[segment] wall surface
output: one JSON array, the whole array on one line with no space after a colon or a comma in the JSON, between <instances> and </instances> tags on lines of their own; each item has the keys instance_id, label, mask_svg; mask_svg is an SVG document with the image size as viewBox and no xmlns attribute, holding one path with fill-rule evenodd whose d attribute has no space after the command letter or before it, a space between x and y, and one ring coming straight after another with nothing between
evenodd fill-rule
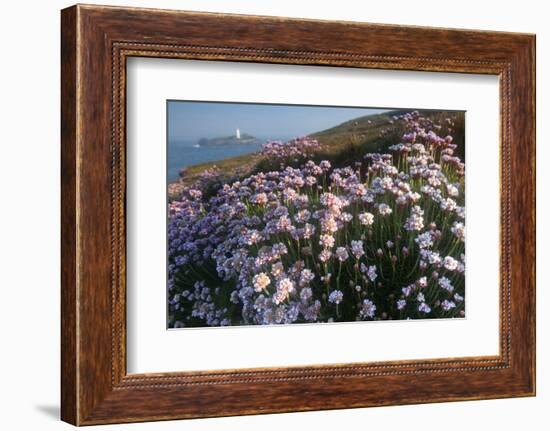
<instances>
[{"instance_id":1,"label":"wall surface","mask_svg":"<svg viewBox=\"0 0 550 431\"><path fill-rule=\"evenodd\" d=\"M2 340L0 397L2 401L1 427L6 430L33 429L44 431L69 429L70 425L59 422L59 216L59 10L72 3L60 0L30 1L3 2L0 20L2 55L0 94L2 155L0 159L0 177L2 205L0 211L0 284L3 295L0 305L0 316ZM543 265L550 257L544 243L550 243L550 229L541 222L550 216L548 193L550 170L543 171L543 163L550 162L550 150L542 144L549 140L550 126L546 119L550 117L550 28L544 2L532 0L488 2L461 0L456 2L395 0L391 2L363 2L351 0L332 2L288 0L241 1L207 0L155 1L151 0L105 1L106 4L342 20L525 32L537 33L537 67L538 215L538 397L532 398L319 412L99 427L95 429L173 430L287 429L330 430L348 428L360 429L455 430L494 429L502 430L531 429L547 429L550 419L549 317L545 310L549 300L544 288L550 281L550 271Z\"/></svg>"}]
</instances>

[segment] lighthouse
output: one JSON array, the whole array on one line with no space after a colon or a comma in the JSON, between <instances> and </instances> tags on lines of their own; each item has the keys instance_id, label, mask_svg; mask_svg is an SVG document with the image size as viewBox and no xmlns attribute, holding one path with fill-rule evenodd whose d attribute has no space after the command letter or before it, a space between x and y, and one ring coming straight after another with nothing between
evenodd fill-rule
<instances>
[{"instance_id":1,"label":"lighthouse","mask_svg":"<svg viewBox=\"0 0 550 431\"><path fill-rule=\"evenodd\" d=\"M235 134L236 139L238 140L242 137L241 136L239 128L237 128Z\"/></svg>"}]
</instances>

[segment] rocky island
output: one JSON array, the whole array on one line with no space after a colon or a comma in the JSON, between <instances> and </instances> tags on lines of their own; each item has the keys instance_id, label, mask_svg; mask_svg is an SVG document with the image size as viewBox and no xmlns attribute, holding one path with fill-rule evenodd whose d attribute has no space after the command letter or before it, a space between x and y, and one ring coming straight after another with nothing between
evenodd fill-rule
<instances>
[{"instance_id":1,"label":"rocky island","mask_svg":"<svg viewBox=\"0 0 550 431\"><path fill-rule=\"evenodd\" d=\"M237 128L237 131L235 135L222 137L208 138L201 138L198 142L199 147L215 146L231 145L240 144L260 144L263 142L261 140L249 134L245 133L240 133Z\"/></svg>"}]
</instances>

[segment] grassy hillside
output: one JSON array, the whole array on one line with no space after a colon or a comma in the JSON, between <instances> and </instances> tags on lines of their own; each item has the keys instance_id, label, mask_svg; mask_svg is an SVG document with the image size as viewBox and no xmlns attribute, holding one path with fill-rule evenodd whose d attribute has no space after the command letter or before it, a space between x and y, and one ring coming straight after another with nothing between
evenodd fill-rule
<instances>
[{"instance_id":1,"label":"grassy hillside","mask_svg":"<svg viewBox=\"0 0 550 431\"><path fill-rule=\"evenodd\" d=\"M324 159L330 160L333 166L343 166L350 165L359 160L368 152L385 152L390 145L399 143L404 131L404 123L400 120L395 121L393 117L413 110L393 110L385 113L365 116L348 121L331 128L308 135L320 142L322 149L313 159L317 161ZM175 196L181 186L190 184L197 180L202 172L215 166L219 169L219 182L241 178L255 172L277 169L272 160L265 159L260 154L255 153L192 166L186 169L185 176L176 184L171 185L169 194ZM459 148L457 153L464 161L464 113L460 112L436 111L428 111L418 110L422 115L443 126L442 133L444 137L447 132L446 119L451 117L456 125L452 133Z\"/></svg>"},{"instance_id":2,"label":"grassy hillside","mask_svg":"<svg viewBox=\"0 0 550 431\"><path fill-rule=\"evenodd\" d=\"M412 110L395 110L386 113L361 117L348 121L329 129L312 134L311 137L319 140L326 150L326 156L343 153L341 157L350 161L356 156L361 156L368 152L383 152L390 146L399 142L405 131L403 121L394 121L393 116L399 116ZM455 124L455 142L462 150L458 154L464 160L464 114L459 112L437 111L419 111L422 115L439 124L444 124L446 118L453 115Z\"/></svg>"}]
</instances>

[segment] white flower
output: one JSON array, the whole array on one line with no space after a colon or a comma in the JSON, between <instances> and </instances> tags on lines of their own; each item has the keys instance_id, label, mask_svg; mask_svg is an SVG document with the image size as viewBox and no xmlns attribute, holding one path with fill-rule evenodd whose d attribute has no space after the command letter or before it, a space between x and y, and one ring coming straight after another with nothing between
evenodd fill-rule
<instances>
[{"instance_id":1,"label":"white flower","mask_svg":"<svg viewBox=\"0 0 550 431\"><path fill-rule=\"evenodd\" d=\"M363 243L364 242L360 240L356 241L352 240L351 243L352 254L358 259L364 255Z\"/></svg>"},{"instance_id":2,"label":"white flower","mask_svg":"<svg viewBox=\"0 0 550 431\"><path fill-rule=\"evenodd\" d=\"M332 206L339 206L340 202L340 199L332 193L323 193L320 198L320 203L325 206L329 207Z\"/></svg>"},{"instance_id":3,"label":"white flower","mask_svg":"<svg viewBox=\"0 0 550 431\"><path fill-rule=\"evenodd\" d=\"M390 206L384 203L380 203L378 207L378 211L380 215L384 216L388 215L392 213L392 210Z\"/></svg>"},{"instance_id":4,"label":"white flower","mask_svg":"<svg viewBox=\"0 0 550 431\"><path fill-rule=\"evenodd\" d=\"M454 288L450 281L447 277L441 277L438 282L439 286L444 289L450 292L451 292L455 289Z\"/></svg>"},{"instance_id":5,"label":"white flower","mask_svg":"<svg viewBox=\"0 0 550 431\"><path fill-rule=\"evenodd\" d=\"M277 291L274 296L273 299L276 304L280 303L287 299L290 293L294 291L294 283L290 279L285 277L280 280L277 285Z\"/></svg>"},{"instance_id":6,"label":"white flower","mask_svg":"<svg viewBox=\"0 0 550 431\"><path fill-rule=\"evenodd\" d=\"M328 298L328 301L335 304L339 304L343 299L343 293L339 290L335 290L331 292Z\"/></svg>"},{"instance_id":7,"label":"white flower","mask_svg":"<svg viewBox=\"0 0 550 431\"><path fill-rule=\"evenodd\" d=\"M402 288L402 292L405 297L407 297L411 294L414 289L414 285L410 285Z\"/></svg>"},{"instance_id":8,"label":"white flower","mask_svg":"<svg viewBox=\"0 0 550 431\"><path fill-rule=\"evenodd\" d=\"M456 307L456 305L454 302L446 300L443 300L441 304L441 308L446 311L448 311L451 309Z\"/></svg>"},{"instance_id":9,"label":"white flower","mask_svg":"<svg viewBox=\"0 0 550 431\"><path fill-rule=\"evenodd\" d=\"M275 304L279 304L286 300L288 297L288 292L286 292L281 290L277 290L273 296L273 301Z\"/></svg>"},{"instance_id":10,"label":"white flower","mask_svg":"<svg viewBox=\"0 0 550 431\"><path fill-rule=\"evenodd\" d=\"M424 222L423 217L414 215L411 215L406 221L404 224L404 228L408 231L418 231L422 230L424 226Z\"/></svg>"},{"instance_id":11,"label":"white flower","mask_svg":"<svg viewBox=\"0 0 550 431\"><path fill-rule=\"evenodd\" d=\"M335 240L333 236L328 234L321 234L320 237L319 244L323 246L325 248L331 248L334 246L335 242Z\"/></svg>"},{"instance_id":12,"label":"white flower","mask_svg":"<svg viewBox=\"0 0 550 431\"><path fill-rule=\"evenodd\" d=\"M459 262L452 257L450 256L446 256L443 260L443 265L447 270L451 271L455 271L458 267Z\"/></svg>"},{"instance_id":13,"label":"white flower","mask_svg":"<svg viewBox=\"0 0 550 431\"><path fill-rule=\"evenodd\" d=\"M365 213L360 213L358 216L360 223L363 225L369 226L373 224L374 220L374 215L368 212L363 212Z\"/></svg>"},{"instance_id":14,"label":"white flower","mask_svg":"<svg viewBox=\"0 0 550 431\"><path fill-rule=\"evenodd\" d=\"M325 160L324 160L319 163L319 166L322 170L324 172L328 171L331 167L331 163L329 161Z\"/></svg>"},{"instance_id":15,"label":"white flower","mask_svg":"<svg viewBox=\"0 0 550 431\"><path fill-rule=\"evenodd\" d=\"M397 300L396 305L398 310L401 310L406 307L407 301L403 299L399 299L401 300Z\"/></svg>"},{"instance_id":16,"label":"white flower","mask_svg":"<svg viewBox=\"0 0 550 431\"><path fill-rule=\"evenodd\" d=\"M369 279L373 282L376 280L377 276L377 271L376 266L373 265L368 267L367 275Z\"/></svg>"},{"instance_id":17,"label":"white flower","mask_svg":"<svg viewBox=\"0 0 550 431\"><path fill-rule=\"evenodd\" d=\"M456 222L456 220L450 230L456 237L462 241L464 241L465 237L465 227L463 223L461 222Z\"/></svg>"},{"instance_id":18,"label":"white flower","mask_svg":"<svg viewBox=\"0 0 550 431\"><path fill-rule=\"evenodd\" d=\"M277 278L281 276L284 272L284 267L282 263L280 262L276 262L278 263L273 264L271 270L272 275Z\"/></svg>"},{"instance_id":19,"label":"white flower","mask_svg":"<svg viewBox=\"0 0 550 431\"><path fill-rule=\"evenodd\" d=\"M441 180L438 178L434 176L431 176L428 178L428 182L431 186L435 187L439 187L441 184Z\"/></svg>"},{"instance_id":20,"label":"white flower","mask_svg":"<svg viewBox=\"0 0 550 431\"><path fill-rule=\"evenodd\" d=\"M425 313L427 313L426 314L431 312L431 308L424 302L422 302L418 307L418 311Z\"/></svg>"},{"instance_id":21,"label":"white flower","mask_svg":"<svg viewBox=\"0 0 550 431\"><path fill-rule=\"evenodd\" d=\"M251 198L251 200L252 202L257 204L259 205L263 205L267 203L268 201L267 195L264 193L259 193L255 195Z\"/></svg>"},{"instance_id":22,"label":"white flower","mask_svg":"<svg viewBox=\"0 0 550 431\"><path fill-rule=\"evenodd\" d=\"M408 192L406 195L409 200L413 203L417 202L421 197L421 196L419 193L415 192Z\"/></svg>"},{"instance_id":23,"label":"white flower","mask_svg":"<svg viewBox=\"0 0 550 431\"><path fill-rule=\"evenodd\" d=\"M349 255L345 247L338 247L336 250L336 255L339 261L342 262L346 261L348 259Z\"/></svg>"},{"instance_id":24,"label":"white flower","mask_svg":"<svg viewBox=\"0 0 550 431\"><path fill-rule=\"evenodd\" d=\"M305 223L303 230L303 237L304 239L308 239L312 237L315 232L315 226L309 223Z\"/></svg>"},{"instance_id":25,"label":"white flower","mask_svg":"<svg viewBox=\"0 0 550 431\"><path fill-rule=\"evenodd\" d=\"M348 222L352 220L353 219L353 215L349 213L345 212L341 214L340 219L346 222Z\"/></svg>"},{"instance_id":26,"label":"white flower","mask_svg":"<svg viewBox=\"0 0 550 431\"><path fill-rule=\"evenodd\" d=\"M439 265L441 262L441 258L439 254L439 253L428 250L423 249L422 248L421 253L422 258L427 260L429 264L435 265Z\"/></svg>"},{"instance_id":27,"label":"white flower","mask_svg":"<svg viewBox=\"0 0 550 431\"><path fill-rule=\"evenodd\" d=\"M305 184L309 186L316 184L317 180L314 176L307 176L305 179Z\"/></svg>"},{"instance_id":28,"label":"white flower","mask_svg":"<svg viewBox=\"0 0 550 431\"><path fill-rule=\"evenodd\" d=\"M387 190L390 190L393 186L393 180L389 177L385 177L380 180L380 186L383 188Z\"/></svg>"},{"instance_id":29,"label":"white flower","mask_svg":"<svg viewBox=\"0 0 550 431\"><path fill-rule=\"evenodd\" d=\"M329 233L333 233L337 231L338 229L338 225L336 221L333 217L329 217L322 220L321 223L322 230Z\"/></svg>"},{"instance_id":30,"label":"white flower","mask_svg":"<svg viewBox=\"0 0 550 431\"><path fill-rule=\"evenodd\" d=\"M288 250L286 246L282 243L277 243L272 246L272 250L273 254L280 257L281 256L287 254Z\"/></svg>"},{"instance_id":31,"label":"white flower","mask_svg":"<svg viewBox=\"0 0 550 431\"><path fill-rule=\"evenodd\" d=\"M416 205L411 208L411 213L419 216L423 216L424 214L424 212L420 206Z\"/></svg>"},{"instance_id":32,"label":"white flower","mask_svg":"<svg viewBox=\"0 0 550 431\"><path fill-rule=\"evenodd\" d=\"M329 260L330 259L332 254L330 250L326 249L325 249L320 252L318 257L321 262L325 262Z\"/></svg>"},{"instance_id":33,"label":"white flower","mask_svg":"<svg viewBox=\"0 0 550 431\"><path fill-rule=\"evenodd\" d=\"M246 233L242 239L242 242L247 245L253 245L261 241L262 240L262 236L260 232L256 230L252 229Z\"/></svg>"},{"instance_id":34,"label":"white flower","mask_svg":"<svg viewBox=\"0 0 550 431\"><path fill-rule=\"evenodd\" d=\"M457 197L459 194L459 192L458 187L453 184L448 184L447 187L447 192L449 196L453 197Z\"/></svg>"},{"instance_id":35,"label":"white flower","mask_svg":"<svg viewBox=\"0 0 550 431\"><path fill-rule=\"evenodd\" d=\"M418 206L414 206L411 212L411 214L407 219L404 225L405 229L409 231L421 231L424 227L423 211Z\"/></svg>"},{"instance_id":36,"label":"white flower","mask_svg":"<svg viewBox=\"0 0 550 431\"><path fill-rule=\"evenodd\" d=\"M456 203L453 199L449 198L442 200L440 204L441 208L442 209L446 211L453 211L457 208L457 204Z\"/></svg>"},{"instance_id":37,"label":"white flower","mask_svg":"<svg viewBox=\"0 0 550 431\"><path fill-rule=\"evenodd\" d=\"M428 185L425 185L420 188L421 192L429 196L433 196L435 192L435 189L432 187Z\"/></svg>"},{"instance_id":38,"label":"white flower","mask_svg":"<svg viewBox=\"0 0 550 431\"><path fill-rule=\"evenodd\" d=\"M422 288L426 287L428 283L427 282L427 278L428 277L424 276L417 280L417 282L418 286Z\"/></svg>"},{"instance_id":39,"label":"white flower","mask_svg":"<svg viewBox=\"0 0 550 431\"><path fill-rule=\"evenodd\" d=\"M295 189L290 188L286 188L283 192L283 196L284 200L290 201L294 201L296 198L298 194Z\"/></svg>"},{"instance_id":40,"label":"white flower","mask_svg":"<svg viewBox=\"0 0 550 431\"><path fill-rule=\"evenodd\" d=\"M425 232L415 237L415 242L418 244L419 248L423 249L431 247L433 244L433 240L431 235L430 232Z\"/></svg>"},{"instance_id":41,"label":"white flower","mask_svg":"<svg viewBox=\"0 0 550 431\"><path fill-rule=\"evenodd\" d=\"M293 226L289 217L285 215L282 215L277 222L277 229L282 232L289 231L291 230Z\"/></svg>"},{"instance_id":42,"label":"white flower","mask_svg":"<svg viewBox=\"0 0 550 431\"><path fill-rule=\"evenodd\" d=\"M271 282L269 276L263 272L261 272L253 277L253 283L255 291L259 292L266 288L270 283Z\"/></svg>"},{"instance_id":43,"label":"white flower","mask_svg":"<svg viewBox=\"0 0 550 431\"><path fill-rule=\"evenodd\" d=\"M294 217L295 220L300 223L304 223L310 219L311 215L310 211L309 211L306 209L299 211Z\"/></svg>"},{"instance_id":44,"label":"white flower","mask_svg":"<svg viewBox=\"0 0 550 431\"><path fill-rule=\"evenodd\" d=\"M300 277L300 282L299 282L301 286L304 286L308 284L312 281L314 280L315 276L311 270L306 268L302 270Z\"/></svg>"}]
</instances>

